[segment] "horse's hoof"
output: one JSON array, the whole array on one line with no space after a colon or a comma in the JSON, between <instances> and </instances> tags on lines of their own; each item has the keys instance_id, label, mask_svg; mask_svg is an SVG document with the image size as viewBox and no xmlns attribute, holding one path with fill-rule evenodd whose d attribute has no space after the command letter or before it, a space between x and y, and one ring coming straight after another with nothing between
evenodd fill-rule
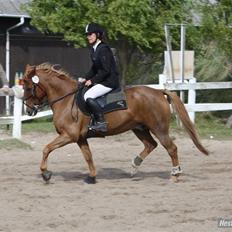
<instances>
[{"instance_id":1,"label":"horse's hoof","mask_svg":"<svg viewBox=\"0 0 232 232\"><path fill-rule=\"evenodd\" d=\"M171 181L175 183L178 183L179 181L178 177L180 176L178 175L173 176L175 175L171 175L170 180Z\"/></svg>"},{"instance_id":2,"label":"horse's hoof","mask_svg":"<svg viewBox=\"0 0 232 232\"><path fill-rule=\"evenodd\" d=\"M143 159L139 156L137 156L133 159L132 160L131 167L132 165L131 172L131 177L134 177L135 175L138 171L138 169L143 161Z\"/></svg>"},{"instance_id":3,"label":"horse's hoof","mask_svg":"<svg viewBox=\"0 0 232 232\"><path fill-rule=\"evenodd\" d=\"M87 176L84 180L85 183L90 184L96 184L96 177Z\"/></svg>"},{"instance_id":4,"label":"horse's hoof","mask_svg":"<svg viewBox=\"0 0 232 232\"><path fill-rule=\"evenodd\" d=\"M131 169L130 176L131 178L135 176L138 171L138 167L132 166Z\"/></svg>"},{"instance_id":5,"label":"horse's hoof","mask_svg":"<svg viewBox=\"0 0 232 232\"><path fill-rule=\"evenodd\" d=\"M52 173L51 171L45 170L47 171L43 171L42 174L41 174L44 181L47 182L51 179Z\"/></svg>"}]
</instances>

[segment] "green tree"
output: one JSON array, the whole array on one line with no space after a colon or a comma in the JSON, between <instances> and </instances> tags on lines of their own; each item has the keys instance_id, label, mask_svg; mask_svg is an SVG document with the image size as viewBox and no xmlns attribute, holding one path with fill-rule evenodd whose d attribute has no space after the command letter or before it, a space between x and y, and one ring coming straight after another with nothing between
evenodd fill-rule
<instances>
[{"instance_id":1,"label":"green tree","mask_svg":"<svg viewBox=\"0 0 232 232\"><path fill-rule=\"evenodd\" d=\"M199 0L195 10L197 12L200 19L199 33L199 37L195 41L195 50L197 49L198 53L196 65L196 75L198 80L207 81L232 81L232 10L232 0L217 0L213 1L207 0ZM232 95L231 90L227 90L207 91L203 91L199 92L198 96L201 102L232 102ZM231 111L227 111L223 112L214 112L213 114L224 116L231 114Z\"/></svg>"},{"instance_id":2,"label":"green tree","mask_svg":"<svg viewBox=\"0 0 232 232\"><path fill-rule=\"evenodd\" d=\"M165 47L164 32L163 27L165 23L180 23L190 21L188 8L191 8L192 1L188 0L171 0L167 1L163 0L76 0L33 0L25 7L32 18L32 24L45 33L47 32L60 33L64 35L65 40L73 42L77 47L86 46L86 40L83 32L86 25L90 22L97 22L102 25L107 29L107 35L112 46L116 48L120 64L121 71L124 78L131 79L137 79L138 75L147 74L148 76L149 71L153 71L160 62L161 56Z\"/></svg>"},{"instance_id":3,"label":"green tree","mask_svg":"<svg viewBox=\"0 0 232 232\"><path fill-rule=\"evenodd\" d=\"M199 29L201 33L201 49L201 54L199 57L197 68L199 70L198 74L201 79L206 80L232 80L232 15L232 0L216 0L218 1L201 0L198 6L198 11L201 17L201 25Z\"/></svg>"}]
</instances>

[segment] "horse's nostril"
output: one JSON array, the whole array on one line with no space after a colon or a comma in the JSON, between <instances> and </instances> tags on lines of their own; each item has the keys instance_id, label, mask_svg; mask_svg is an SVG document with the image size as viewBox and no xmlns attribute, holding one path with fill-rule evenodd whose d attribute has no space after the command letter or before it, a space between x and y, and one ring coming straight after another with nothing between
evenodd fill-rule
<instances>
[{"instance_id":1,"label":"horse's nostril","mask_svg":"<svg viewBox=\"0 0 232 232\"><path fill-rule=\"evenodd\" d=\"M30 117L32 114L32 112L28 110L27 113Z\"/></svg>"}]
</instances>

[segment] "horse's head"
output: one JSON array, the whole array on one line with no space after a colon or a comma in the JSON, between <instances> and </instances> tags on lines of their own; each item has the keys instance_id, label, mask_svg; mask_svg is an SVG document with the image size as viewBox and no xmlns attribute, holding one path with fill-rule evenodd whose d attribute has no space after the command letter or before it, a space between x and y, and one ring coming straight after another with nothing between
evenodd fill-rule
<instances>
[{"instance_id":1,"label":"horse's head","mask_svg":"<svg viewBox=\"0 0 232 232\"><path fill-rule=\"evenodd\" d=\"M27 65L25 70L23 79L24 87L24 104L27 106L26 111L28 115L32 116L36 115L40 106L44 104L44 103L47 99L47 95L45 89L41 83L40 77L36 75L36 66L33 66Z\"/></svg>"}]
</instances>

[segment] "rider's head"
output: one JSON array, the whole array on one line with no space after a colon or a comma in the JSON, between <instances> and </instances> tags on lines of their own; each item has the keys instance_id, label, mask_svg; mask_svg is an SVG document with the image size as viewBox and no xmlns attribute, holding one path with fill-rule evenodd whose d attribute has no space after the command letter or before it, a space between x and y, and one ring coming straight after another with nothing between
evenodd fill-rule
<instances>
[{"instance_id":1,"label":"rider's head","mask_svg":"<svg viewBox=\"0 0 232 232\"><path fill-rule=\"evenodd\" d=\"M90 44L94 44L97 40L101 40L103 39L104 31L102 27L96 23L90 23L86 26L85 31L85 33L87 37Z\"/></svg>"}]
</instances>

